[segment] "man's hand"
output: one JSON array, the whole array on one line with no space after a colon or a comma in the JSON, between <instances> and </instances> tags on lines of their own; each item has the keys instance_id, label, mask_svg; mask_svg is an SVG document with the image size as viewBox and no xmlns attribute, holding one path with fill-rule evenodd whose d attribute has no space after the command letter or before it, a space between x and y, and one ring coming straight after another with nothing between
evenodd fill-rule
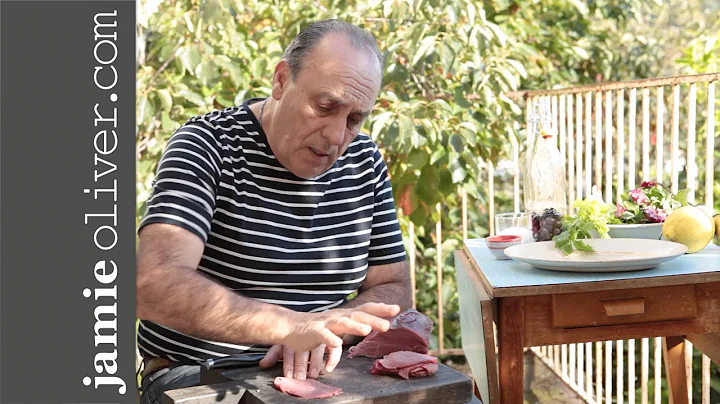
<instances>
[{"instance_id":1,"label":"man's hand","mask_svg":"<svg viewBox=\"0 0 720 404\"><path fill-rule=\"evenodd\" d=\"M296 313L297 317L291 324L283 340L283 344L293 351L300 352L309 351L325 344L329 349L342 348L343 341L341 336L347 334L362 336L366 336L373 331L386 332L390 327L390 322L382 317L388 318L393 317L400 313L400 307L396 305L389 305L381 303L368 303L349 309L334 309L319 313Z\"/></svg>"},{"instance_id":2,"label":"man's hand","mask_svg":"<svg viewBox=\"0 0 720 404\"><path fill-rule=\"evenodd\" d=\"M374 330L382 332L387 331L390 326L390 322L382 317L393 317L400 313L400 307L396 305L388 305L380 303L368 303L352 309L335 309L320 313L297 313L298 317L288 331L283 344L272 346L264 358L260 361L260 366L265 368L274 366L279 360L283 360L283 373L285 377L303 380L307 378L317 378L323 366L323 359L326 349L329 354L327 362L324 366L325 372L332 372L340 361L342 352L343 336L350 335L365 336Z\"/></svg>"},{"instance_id":3,"label":"man's hand","mask_svg":"<svg viewBox=\"0 0 720 404\"><path fill-rule=\"evenodd\" d=\"M317 378L324 366L326 372L332 372L339 362L342 352L342 348L328 348L329 354L327 363L323 366L323 358L326 351L326 345L321 345L309 352L296 352L283 345L273 345L260 363L260 367L267 368L274 366L279 360L283 360L283 375L287 378L302 380L309 378L313 379Z\"/></svg>"}]
</instances>

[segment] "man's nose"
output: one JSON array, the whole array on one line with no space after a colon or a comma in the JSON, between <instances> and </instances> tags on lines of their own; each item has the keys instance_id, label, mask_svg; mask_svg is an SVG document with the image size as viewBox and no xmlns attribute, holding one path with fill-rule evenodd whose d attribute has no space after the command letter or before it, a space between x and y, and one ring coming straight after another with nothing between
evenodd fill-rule
<instances>
[{"instance_id":1,"label":"man's nose","mask_svg":"<svg viewBox=\"0 0 720 404\"><path fill-rule=\"evenodd\" d=\"M347 125L346 119L342 117L336 117L324 129L322 133L324 137L329 144L333 146L339 146L343 143Z\"/></svg>"}]
</instances>

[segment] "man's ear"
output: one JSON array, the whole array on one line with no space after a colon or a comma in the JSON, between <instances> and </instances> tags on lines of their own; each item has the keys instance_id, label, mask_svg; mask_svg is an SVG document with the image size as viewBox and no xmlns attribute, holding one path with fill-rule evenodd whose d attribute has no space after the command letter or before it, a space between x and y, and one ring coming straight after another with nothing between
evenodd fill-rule
<instances>
[{"instance_id":1,"label":"man's ear","mask_svg":"<svg viewBox=\"0 0 720 404\"><path fill-rule=\"evenodd\" d=\"M291 74L290 67L285 60L282 60L276 65L273 77L272 86L272 95L274 99L279 100L283 94L286 90L291 81Z\"/></svg>"}]
</instances>

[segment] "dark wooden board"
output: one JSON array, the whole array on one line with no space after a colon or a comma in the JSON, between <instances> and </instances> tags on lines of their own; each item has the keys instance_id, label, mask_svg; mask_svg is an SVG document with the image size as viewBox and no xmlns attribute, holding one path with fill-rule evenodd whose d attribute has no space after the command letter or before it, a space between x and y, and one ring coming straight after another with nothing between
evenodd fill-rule
<instances>
[{"instance_id":1,"label":"dark wooden board","mask_svg":"<svg viewBox=\"0 0 720 404\"><path fill-rule=\"evenodd\" d=\"M444 365L439 365L438 371L432 376L406 380L396 376L371 375L369 371L375 359L362 357L349 359L345 353L337 368L333 372L320 376L317 380L334 387L338 387L344 389L340 395L325 399L307 400L291 396L276 390L273 385L274 377L281 376L282 368L281 363L271 369L249 368L223 369L207 372L203 377L203 383L219 383L233 381L246 391L240 403L245 404L307 403L334 404L436 403L453 404L463 404L473 401L472 381L467 376Z\"/></svg>"},{"instance_id":2,"label":"dark wooden board","mask_svg":"<svg viewBox=\"0 0 720 404\"><path fill-rule=\"evenodd\" d=\"M163 404L236 404L240 403L245 395L246 391L234 382L220 383L222 384L204 385L167 391L163 394L162 401Z\"/></svg>"}]
</instances>

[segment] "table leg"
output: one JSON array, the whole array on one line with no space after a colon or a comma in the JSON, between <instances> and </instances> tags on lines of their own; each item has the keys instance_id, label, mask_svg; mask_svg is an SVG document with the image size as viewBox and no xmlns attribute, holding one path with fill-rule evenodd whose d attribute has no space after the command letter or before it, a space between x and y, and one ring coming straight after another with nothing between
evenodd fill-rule
<instances>
[{"instance_id":1,"label":"table leg","mask_svg":"<svg viewBox=\"0 0 720 404\"><path fill-rule=\"evenodd\" d=\"M710 358L711 361L719 365L720 365L720 333L709 333L707 334L695 334L687 336L687 340L693 343L694 347Z\"/></svg>"},{"instance_id":2,"label":"table leg","mask_svg":"<svg viewBox=\"0 0 720 404\"><path fill-rule=\"evenodd\" d=\"M663 345L665 356L665 364L670 402L672 404L689 404L687 378L688 371L685 361L685 336L674 336L663 338Z\"/></svg>"},{"instance_id":3,"label":"table leg","mask_svg":"<svg viewBox=\"0 0 720 404\"><path fill-rule=\"evenodd\" d=\"M498 305L498 357L500 378L500 395L502 404L523 404L523 378L524 372L523 363L524 333L524 297L519 297L499 298Z\"/></svg>"},{"instance_id":4,"label":"table leg","mask_svg":"<svg viewBox=\"0 0 720 404\"><path fill-rule=\"evenodd\" d=\"M496 325L495 317L493 313L493 301L490 300L481 302L482 314L482 319L484 336L488 389L489 399L485 398L483 402L493 404L500 403L499 375L497 357L497 343L495 329Z\"/></svg>"}]
</instances>

